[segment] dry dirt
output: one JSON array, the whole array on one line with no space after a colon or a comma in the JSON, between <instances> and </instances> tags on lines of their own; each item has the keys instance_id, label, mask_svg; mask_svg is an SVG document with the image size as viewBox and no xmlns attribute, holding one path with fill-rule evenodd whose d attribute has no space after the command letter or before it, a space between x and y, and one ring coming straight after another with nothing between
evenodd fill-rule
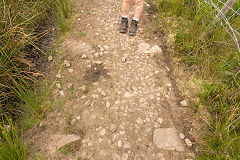
<instances>
[{"instance_id":1,"label":"dry dirt","mask_svg":"<svg viewBox=\"0 0 240 160\"><path fill-rule=\"evenodd\" d=\"M57 87L53 92L53 96L57 101L64 100L63 107L55 108L44 120L28 131L25 136L31 150L30 159L39 158L53 160L129 160L184 160L193 157L194 140L189 133L191 126L192 112L186 107L184 107L183 99L178 89L173 76L171 67L168 62L166 57L167 51L163 49L164 41L161 37L157 35L152 38L146 38L145 35L146 28L150 22L149 14L145 11L140 22L138 33L136 37L131 37L127 34L120 34L119 31L121 10L121 0L74 0L74 10L72 14L73 28L66 37L60 48L66 54L54 56L54 60L62 58L66 60L63 65L63 68L57 77ZM63 146L66 148L63 153L58 149ZM134 14L131 10L130 17Z\"/></svg>"}]
</instances>

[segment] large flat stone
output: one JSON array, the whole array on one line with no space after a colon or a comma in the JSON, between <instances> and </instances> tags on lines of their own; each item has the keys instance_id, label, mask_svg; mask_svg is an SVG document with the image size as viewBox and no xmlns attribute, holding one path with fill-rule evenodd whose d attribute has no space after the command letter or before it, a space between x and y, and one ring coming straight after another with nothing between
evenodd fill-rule
<instances>
[{"instance_id":1,"label":"large flat stone","mask_svg":"<svg viewBox=\"0 0 240 160\"><path fill-rule=\"evenodd\" d=\"M170 150L184 151L184 146L182 145L177 133L177 132L175 128L159 128L154 131L153 137L153 141L158 148Z\"/></svg>"},{"instance_id":2,"label":"large flat stone","mask_svg":"<svg viewBox=\"0 0 240 160\"><path fill-rule=\"evenodd\" d=\"M50 152L51 153L55 153L58 149L67 144L78 141L80 140L80 136L74 134L68 135L60 134L57 134L50 136L51 137L51 141L49 145L48 144L48 149Z\"/></svg>"}]
</instances>

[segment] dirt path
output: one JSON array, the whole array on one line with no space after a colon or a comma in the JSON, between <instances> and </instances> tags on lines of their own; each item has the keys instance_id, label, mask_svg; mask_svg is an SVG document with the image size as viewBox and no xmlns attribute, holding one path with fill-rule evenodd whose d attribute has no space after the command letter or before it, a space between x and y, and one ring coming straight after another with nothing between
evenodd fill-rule
<instances>
[{"instance_id":1,"label":"dirt path","mask_svg":"<svg viewBox=\"0 0 240 160\"><path fill-rule=\"evenodd\" d=\"M61 70L55 92L56 99L66 99L65 106L49 114L47 118L42 122L29 131L28 135L30 147L34 153L40 152L47 159L67 159L112 160L183 160L188 158L192 148L190 142L183 137L192 140L189 134L189 111L180 105L181 100L176 94L177 89L168 63L166 65L164 54L159 44L163 43L161 39L153 40L143 38L144 23L149 22L146 20L142 20L138 34L134 37L119 33L121 0L102 0L82 1L75 1L75 7L73 15L73 19L74 27L63 43L62 48L67 53L58 57L66 59L65 63L66 67ZM70 144L71 152L66 149L61 152L57 149L66 144ZM142 16L146 18L146 13Z\"/></svg>"}]
</instances>

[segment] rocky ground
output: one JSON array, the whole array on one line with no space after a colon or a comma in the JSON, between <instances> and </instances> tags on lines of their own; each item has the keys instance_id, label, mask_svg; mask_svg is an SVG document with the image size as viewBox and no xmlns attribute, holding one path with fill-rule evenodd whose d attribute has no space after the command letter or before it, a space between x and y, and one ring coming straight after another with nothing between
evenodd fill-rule
<instances>
[{"instance_id":1,"label":"rocky ground","mask_svg":"<svg viewBox=\"0 0 240 160\"><path fill-rule=\"evenodd\" d=\"M66 37L59 50L64 50L64 54L60 54L55 57L49 57L49 60L56 64L57 59L62 59L63 63L57 72L52 71L56 76L56 87L52 95L56 101L64 101L63 107L54 108L54 111L49 114L46 119L35 126L26 135L31 153L31 158L39 156L43 159L102 160L182 160L193 158L194 140L189 133L191 126L191 113L187 107L188 103L180 95L174 80L171 67L166 61L165 52L162 48L164 41L158 36L151 38L146 38L144 34L147 26L150 22L149 15L145 9L137 36L131 37L127 34L120 34L119 31L121 10L121 0L74 0L73 25L73 29ZM134 13L131 11L130 16ZM146 10L148 6L146 3Z\"/></svg>"}]
</instances>

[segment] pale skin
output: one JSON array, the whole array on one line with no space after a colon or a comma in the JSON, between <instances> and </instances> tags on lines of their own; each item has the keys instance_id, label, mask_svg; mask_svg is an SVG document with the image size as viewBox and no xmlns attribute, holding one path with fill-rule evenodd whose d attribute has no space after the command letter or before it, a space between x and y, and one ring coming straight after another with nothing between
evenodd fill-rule
<instances>
[{"instance_id":1,"label":"pale skin","mask_svg":"<svg viewBox=\"0 0 240 160\"><path fill-rule=\"evenodd\" d=\"M134 14L134 18L135 18L139 19L141 15L144 5L144 0L135 0L135 5ZM123 0L122 7L122 16L128 16L129 10L131 6L131 0Z\"/></svg>"}]
</instances>

